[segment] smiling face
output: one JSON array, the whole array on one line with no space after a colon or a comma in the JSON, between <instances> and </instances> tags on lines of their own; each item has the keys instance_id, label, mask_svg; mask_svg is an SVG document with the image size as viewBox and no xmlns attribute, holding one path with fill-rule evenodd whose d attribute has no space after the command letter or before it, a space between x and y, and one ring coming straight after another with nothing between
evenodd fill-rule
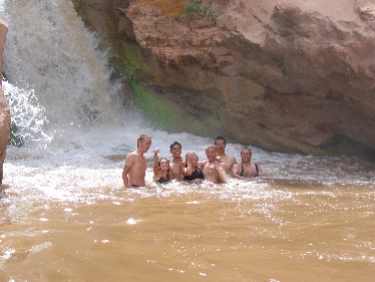
<instances>
[{"instance_id":1,"label":"smiling face","mask_svg":"<svg viewBox=\"0 0 375 282\"><path fill-rule=\"evenodd\" d=\"M224 140L218 139L220 140L216 140L215 143L215 145L217 149L217 151L219 154L223 154L225 151L226 144Z\"/></svg>"},{"instance_id":2,"label":"smiling face","mask_svg":"<svg viewBox=\"0 0 375 282\"><path fill-rule=\"evenodd\" d=\"M209 162L214 162L212 161L216 160L217 156L217 150L215 146L208 146L205 151L206 153L207 158Z\"/></svg>"},{"instance_id":3,"label":"smiling face","mask_svg":"<svg viewBox=\"0 0 375 282\"><path fill-rule=\"evenodd\" d=\"M161 158L163 159L160 159L159 163L159 167L161 171L168 171L169 169L169 161L167 159Z\"/></svg>"},{"instance_id":4,"label":"smiling face","mask_svg":"<svg viewBox=\"0 0 375 282\"><path fill-rule=\"evenodd\" d=\"M197 166L198 164L199 158L197 154L195 153L193 153L192 160L192 162L193 166Z\"/></svg>"},{"instance_id":5,"label":"smiling face","mask_svg":"<svg viewBox=\"0 0 375 282\"><path fill-rule=\"evenodd\" d=\"M247 163L251 161L252 153L250 149L246 148L244 148L243 150L242 148L241 154L241 158L243 163Z\"/></svg>"},{"instance_id":6,"label":"smiling face","mask_svg":"<svg viewBox=\"0 0 375 282\"><path fill-rule=\"evenodd\" d=\"M181 146L180 146L177 144L176 144L172 146L170 150L171 154L172 154L173 158L180 158L181 156Z\"/></svg>"}]
</instances>

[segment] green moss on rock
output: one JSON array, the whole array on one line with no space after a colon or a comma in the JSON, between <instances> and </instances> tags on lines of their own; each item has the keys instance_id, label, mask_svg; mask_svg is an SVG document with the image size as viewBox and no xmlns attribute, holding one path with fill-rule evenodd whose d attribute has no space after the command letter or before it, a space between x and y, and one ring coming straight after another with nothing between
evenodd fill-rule
<instances>
[{"instance_id":1,"label":"green moss on rock","mask_svg":"<svg viewBox=\"0 0 375 282\"><path fill-rule=\"evenodd\" d=\"M146 121L152 126L157 127L164 130L170 130L175 129L176 125L179 121L179 116L177 111L169 104L165 103L154 94L149 92L140 84L130 80L130 85L134 95L136 105L142 115Z\"/></svg>"}]
</instances>

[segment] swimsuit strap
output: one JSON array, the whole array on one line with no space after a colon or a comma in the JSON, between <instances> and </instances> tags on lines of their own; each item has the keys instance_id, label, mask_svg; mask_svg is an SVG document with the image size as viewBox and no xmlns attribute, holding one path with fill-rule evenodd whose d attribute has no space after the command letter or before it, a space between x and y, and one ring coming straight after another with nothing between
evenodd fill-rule
<instances>
[{"instance_id":1,"label":"swimsuit strap","mask_svg":"<svg viewBox=\"0 0 375 282\"><path fill-rule=\"evenodd\" d=\"M159 180L156 181L156 182L161 184L169 182L167 181L169 180L162 178L164 177L160 177Z\"/></svg>"},{"instance_id":2,"label":"swimsuit strap","mask_svg":"<svg viewBox=\"0 0 375 282\"><path fill-rule=\"evenodd\" d=\"M256 168L256 176L259 176L259 168L257 163L254 163ZM241 163L242 168L241 171L240 176L243 176L244 170L243 163Z\"/></svg>"}]
</instances>

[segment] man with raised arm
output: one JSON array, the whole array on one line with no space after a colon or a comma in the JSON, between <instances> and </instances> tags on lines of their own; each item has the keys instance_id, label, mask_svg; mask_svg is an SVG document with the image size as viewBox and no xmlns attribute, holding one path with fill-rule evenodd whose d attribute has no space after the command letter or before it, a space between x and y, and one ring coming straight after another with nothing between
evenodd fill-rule
<instances>
[{"instance_id":1,"label":"man with raised arm","mask_svg":"<svg viewBox=\"0 0 375 282\"><path fill-rule=\"evenodd\" d=\"M219 136L215 139L215 143L214 143L217 149L217 151L218 159L219 159L225 163L226 167L226 172L227 174L231 172L232 167L237 163L235 157L231 155L226 154L225 150L226 146L227 143L225 138L223 136Z\"/></svg>"},{"instance_id":2,"label":"man with raised arm","mask_svg":"<svg viewBox=\"0 0 375 282\"><path fill-rule=\"evenodd\" d=\"M252 180L254 177L259 176L263 176L264 174L263 170L262 169L257 163L251 162L252 154L251 149L247 147L244 147L241 151L241 158L242 162L234 165L232 169L232 176L239 179Z\"/></svg>"},{"instance_id":3,"label":"man with raised arm","mask_svg":"<svg viewBox=\"0 0 375 282\"><path fill-rule=\"evenodd\" d=\"M204 175L204 179L217 184L224 183L228 183L227 173L226 172L226 167L225 163L218 159L217 156L217 150L216 146L212 144L207 146L205 151L207 157L207 161L202 168L202 170Z\"/></svg>"},{"instance_id":4,"label":"man with raised arm","mask_svg":"<svg viewBox=\"0 0 375 282\"><path fill-rule=\"evenodd\" d=\"M144 154L147 152L151 145L151 138L148 136L143 134L138 137L137 142L137 149L133 152L128 154L126 158L122 174L123 181L125 188L136 188L145 186L145 175L147 166L146 161Z\"/></svg>"}]
</instances>

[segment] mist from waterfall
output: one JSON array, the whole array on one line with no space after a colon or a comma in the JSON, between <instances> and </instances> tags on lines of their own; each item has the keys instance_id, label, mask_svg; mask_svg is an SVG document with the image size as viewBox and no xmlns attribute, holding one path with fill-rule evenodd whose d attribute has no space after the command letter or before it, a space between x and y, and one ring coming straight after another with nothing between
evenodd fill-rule
<instances>
[{"instance_id":1,"label":"mist from waterfall","mask_svg":"<svg viewBox=\"0 0 375 282\"><path fill-rule=\"evenodd\" d=\"M120 92L121 84L110 80L111 70L108 66L106 53L98 49L98 41L94 34L87 31L82 21L76 14L71 1L7 1L3 3L1 15L9 26L5 47L3 68L5 77L4 89L11 108L12 120L19 128L26 141L36 141L41 142L44 137L48 143L56 132L68 128L74 128L83 130L94 127L119 125L126 117Z\"/></svg>"}]
</instances>

